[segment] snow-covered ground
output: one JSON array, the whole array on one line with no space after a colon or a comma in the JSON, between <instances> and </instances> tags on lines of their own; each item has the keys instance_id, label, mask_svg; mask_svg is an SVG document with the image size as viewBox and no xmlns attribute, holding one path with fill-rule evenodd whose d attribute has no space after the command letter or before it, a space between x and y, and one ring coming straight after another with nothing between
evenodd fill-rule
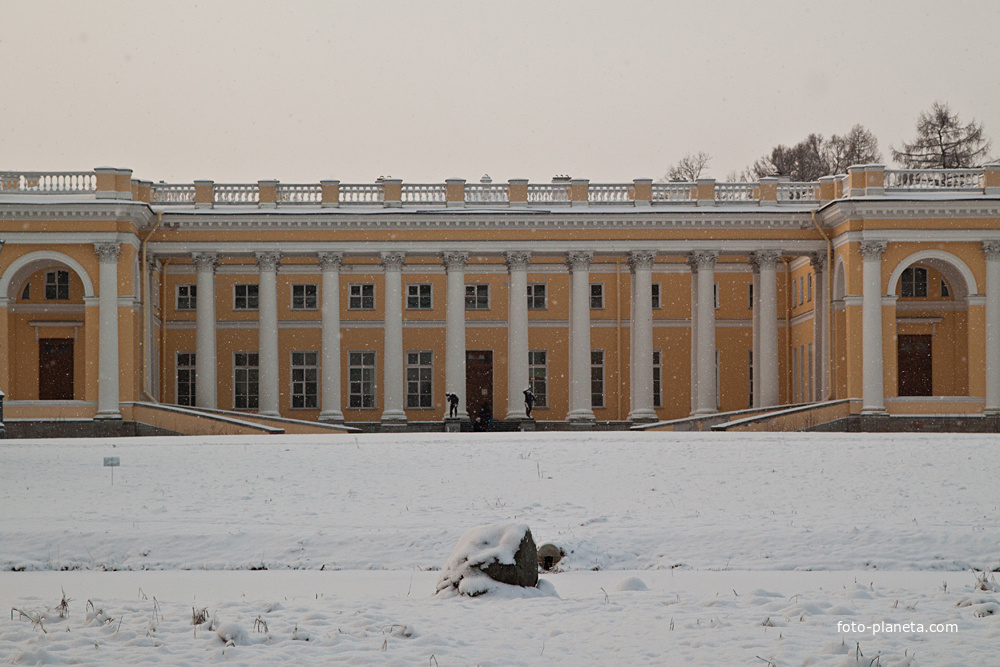
<instances>
[{"instance_id":1,"label":"snow-covered ground","mask_svg":"<svg viewBox=\"0 0 1000 667\"><path fill-rule=\"evenodd\" d=\"M198 664L233 661L239 664L464 664L892 665L996 665L1000 650L1000 584L978 584L972 570L1000 568L1000 444L998 436L892 435L541 433L528 435L456 434L5 441L0 453L0 664ZM541 577L557 595L444 598L433 596L439 572L464 531L478 524L527 523L539 545L550 541L568 552L558 569ZM113 484L104 456L120 457ZM64 593L70 599L63 619L58 608Z\"/></svg>"}]
</instances>

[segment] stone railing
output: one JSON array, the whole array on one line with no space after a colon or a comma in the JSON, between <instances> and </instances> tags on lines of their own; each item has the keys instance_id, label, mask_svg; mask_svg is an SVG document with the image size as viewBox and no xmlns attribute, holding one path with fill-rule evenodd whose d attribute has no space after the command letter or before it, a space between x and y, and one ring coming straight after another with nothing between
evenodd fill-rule
<instances>
[{"instance_id":1,"label":"stone railing","mask_svg":"<svg viewBox=\"0 0 1000 667\"><path fill-rule=\"evenodd\" d=\"M202 208L237 206L307 206L330 207L380 206L389 207L414 206L468 207L511 206L651 206L761 205L810 206L840 198L944 192L975 193L1000 197L1000 164L971 169L933 169L907 170L885 169L883 165L859 165L850 167L846 175L824 177L817 182L787 182L773 176L755 182L719 182L706 178L693 182L654 183L649 179L637 179L631 183L591 183L585 179L561 179L553 183L531 183L517 178L505 183L468 183L461 179L449 179L447 183L409 184L388 177L371 184L342 184L334 179L315 184L283 184L278 181L260 181L255 184L218 184L211 181L197 181L192 184L154 183L132 179L130 170L99 168L92 172L0 172L0 195L57 194L135 200L160 206L191 206Z\"/></svg>"}]
</instances>

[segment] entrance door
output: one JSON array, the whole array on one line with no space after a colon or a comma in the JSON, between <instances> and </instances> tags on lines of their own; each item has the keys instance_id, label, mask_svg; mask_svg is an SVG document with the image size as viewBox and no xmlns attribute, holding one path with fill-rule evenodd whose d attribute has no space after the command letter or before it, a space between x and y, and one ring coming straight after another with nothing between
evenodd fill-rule
<instances>
[{"instance_id":1,"label":"entrance door","mask_svg":"<svg viewBox=\"0 0 1000 667\"><path fill-rule=\"evenodd\" d=\"M484 351L467 351L466 356L466 405L470 419L474 421L483 416L491 419L493 415L493 353L489 350Z\"/></svg>"},{"instance_id":2,"label":"entrance door","mask_svg":"<svg viewBox=\"0 0 1000 667\"><path fill-rule=\"evenodd\" d=\"M73 361L74 339L48 338L39 340L39 400L72 400L74 392Z\"/></svg>"},{"instance_id":3,"label":"entrance door","mask_svg":"<svg viewBox=\"0 0 1000 667\"><path fill-rule=\"evenodd\" d=\"M932 385L932 335L898 335L898 396L933 396Z\"/></svg>"}]
</instances>

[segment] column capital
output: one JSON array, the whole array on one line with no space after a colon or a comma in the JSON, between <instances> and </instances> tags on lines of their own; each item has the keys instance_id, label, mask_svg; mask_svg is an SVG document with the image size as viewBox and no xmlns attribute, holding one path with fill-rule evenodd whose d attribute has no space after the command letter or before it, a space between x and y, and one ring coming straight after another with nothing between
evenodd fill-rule
<instances>
[{"instance_id":1,"label":"column capital","mask_svg":"<svg viewBox=\"0 0 1000 667\"><path fill-rule=\"evenodd\" d=\"M469 253L460 251L448 251L441 254L443 262L447 271L463 270L469 259Z\"/></svg>"},{"instance_id":2,"label":"column capital","mask_svg":"<svg viewBox=\"0 0 1000 667\"><path fill-rule=\"evenodd\" d=\"M281 260L281 253L276 251L255 252L255 259L261 272L273 272L277 270Z\"/></svg>"},{"instance_id":3,"label":"column capital","mask_svg":"<svg viewBox=\"0 0 1000 667\"><path fill-rule=\"evenodd\" d=\"M982 242L982 248L987 260L1000 260L1000 240L988 240Z\"/></svg>"},{"instance_id":4,"label":"column capital","mask_svg":"<svg viewBox=\"0 0 1000 667\"><path fill-rule=\"evenodd\" d=\"M192 259L196 266L198 271L210 271L214 273L219 264L218 253L202 252L196 252L192 254Z\"/></svg>"},{"instance_id":5,"label":"column capital","mask_svg":"<svg viewBox=\"0 0 1000 667\"><path fill-rule=\"evenodd\" d=\"M633 251L628 254L627 261L632 273L639 269L651 270L653 266L656 257L656 253L652 251Z\"/></svg>"},{"instance_id":6,"label":"column capital","mask_svg":"<svg viewBox=\"0 0 1000 667\"><path fill-rule=\"evenodd\" d=\"M781 259L781 255L780 251L772 250L767 250L755 253L759 269L774 270Z\"/></svg>"},{"instance_id":7,"label":"column capital","mask_svg":"<svg viewBox=\"0 0 1000 667\"><path fill-rule=\"evenodd\" d=\"M749 252L747 258L747 260L750 265L752 274L759 274L760 270L760 263L758 255L756 252Z\"/></svg>"},{"instance_id":8,"label":"column capital","mask_svg":"<svg viewBox=\"0 0 1000 667\"><path fill-rule=\"evenodd\" d=\"M689 265L693 271L704 269L709 269L714 268L717 259L720 254L716 251L695 251L688 254L687 259Z\"/></svg>"},{"instance_id":9,"label":"column capital","mask_svg":"<svg viewBox=\"0 0 1000 667\"><path fill-rule=\"evenodd\" d=\"M509 270L526 270L531 262L531 253L523 251L509 251L504 254L505 258L505 262Z\"/></svg>"},{"instance_id":10,"label":"column capital","mask_svg":"<svg viewBox=\"0 0 1000 667\"><path fill-rule=\"evenodd\" d=\"M815 273L822 273L826 267L826 253L814 252L808 253L808 256L812 267Z\"/></svg>"},{"instance_id":11,"label":"column capital","mask_svg":"<svg viewBox=\"0 0 1000 667\"><path fill-rule=\"evenodd\" d=\"M318 255L318 264L321 270L324 271L338 270L342 264L344 258L343 253L335 252L320 252Z\"/></svg>"},{"instance_id":12,"label":"column capital","mask_svg":"<svg viewBox=\"0 0 1000 667\"><path fill-rule=\"evenodd\" d=\"M883 241L862 241L860 244L860 250L863 260L868 261L880 260L887 247L887 242Z\"/></svg>"},{"instance_id":13,"label":"column capital","mask_svg":"<svg viewBox=\"0 0 1000 667\"><path fill-rule=\"evenodd\" d=\"M380 264L387 270L394 270L401 271L403 266L405 263L405 253L401 252L391 251L380 253Z\"/></svg>"},{"instance_id":14,"label":"column capital","mask_svg":"<svg viewBox=\"0 0 1000 667\"><path fill-rule=\"evenodd\" d=\"M98 255L100 264L105 264L116 263L120 253L120 245L117 243L95 243L95 253Z\"/></svg>"},{"instance_id":15,"label":"column capital","mask_svg":"<svg viewBox=\"0 0 1000 667\"><path fill-rule=\"evenodd\" d=\"M593 252L585 251L572 251L566 253L566 261L567 265L571 271L583 271L588 270L593 258Z\"/></svg>"}]
</instances>

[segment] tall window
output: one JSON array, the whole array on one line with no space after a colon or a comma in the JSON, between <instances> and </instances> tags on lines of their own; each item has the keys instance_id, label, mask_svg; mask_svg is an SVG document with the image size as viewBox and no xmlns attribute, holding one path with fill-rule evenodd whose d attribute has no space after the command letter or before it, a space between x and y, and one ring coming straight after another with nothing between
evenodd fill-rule
<instances>
[{"instance_id":1,"label":"tall window","mask_svg":"<svg viewBox=\"0 0 1000 667\"><path fill-rule=\"evenodd\" d=\"M807 274L806 278L807 296L806 301L811 302L813 297L813 274L809 273L811 274Z\"/></svg>"},{"instance_id":2,"label":"tall window","mask_svg":"<svg viewBox=\"0 0 1000 667\"><path fill-rule=\"evenodd\" d=\"M465 310L489 310L489 284L465 284Z\"/></svg>"},{"instance_id":3,"label":"tall window","mask_svg":"<svg viewBox=\"0 0 1000 667\"><path fill-rule=\"evenodd\" d=\"M349 284L349 290L348 309L353 310L373 310L375 307L375 285L371 283L363 284Z\"/></svg>"},{"instance_id":4,"label":"tall window","mask_svg":"<svg viewBox=\"0 0 1000 667\"><path fill-rule=\"evenodd\" d=\"M590 283L590 309L604 309L604 285L601 283Z\"/></svg>"},{"instance_id":5,"label":"tall window","mask_svg":"<svg viewBox=\"0 0 1000 667\"><path fill-rule=\"evenodd\" d=\"M527 301L529 310L546 310L546 284L527 284Z\"/></svg>"},{"instance_id":6,"label":"tall window","mask_svg":"<svg viewBox=\"0 0 1000 667\"><path fill-rule=\"evenodd\" d=\"M196 304L197 290L195 284L178 284L176 287L176 310L181 311L196 310Z\"/></svg>"},{"instance_id":7,"label":"tall window","mask_svg":"<svg viewBox=\"0 0 1000 667\"><path fill-rule=\"evenodd\" d=\"M604 387L605 383L604 370L604 350L591 350L591 406L597 408L604 408Z\"/></svg>"},{"instance_id":8,"label":"tall window","mask_svg":"<svg viewBox=\"0 0 1000 667\"><path fill-rule=\"evenodd\" d=\"M291 408L296 409L314 409L318 407L318 353L314 351L292 351L291 369Z\"/></svg>"},{"instance_id":9,"label":"tall window","mask_svg":"<svg viewBox=\"0 0 1000 667\"><path fill-rule=\"evenodd\" d=\"M376 356L374 351L349 352L348 358L349 362L349 407L360 409L372 409L376 407L375 394L375 370Z\"/></svg>"},{"instance_id":10,"label":"tall window","mask_svg":"<svg viewBox=\"0 0 1000 667\"><path fill-rule=\"evenodd\" d=\"M713 291L714 309L719 309L720 305L720 288L719 283L714 283L713 287Z\"/></svg>"},{"instance_id":11,"label":"tall window","mask_svg":"<svg viewBox=\"0 0 1000 667\"><path fill-rule=\"evenodd\" d=\"M406 309L411 310L430 310L432 307L432 288L431 284L425 284L407 283Z\"/></svg>"},{"instance_id":12,"label":"tall window","mask_svg":"<svg viewBox=\"0 0 1000 667\"><path fill-rule=\"evenodd\" d=\"M903 271L901 278L901 297L927 297L927 269L920 267L909 267Z\"/></svg>"},{"instance_id":13,"label":"tall window","mask_svg":"<svg viewBox=\"0 0 1000 667\"><path fill-rule=\"evenodd\" d=\"M662 408L662 361L661 350L653 350L653 382L652 386L653 394L653 408Z\"/></svg>"},{"instance_id":14,"label":"tall window","mask_svg":"<svg viewBox=\"0 0 1000 667\"><path fill-rule=\"evenodd\" d=\"M176 404L184 406L196 406L196 354L192 352L176 352Z\"/></svg>"},{"instance_id":15,"label":"tall window","mask_svg":"<svg viewBox=\"0 0 1000 667\"><path fill-rule=\"evenodd\" d=\"M748 285L748 309L752 310L754 306L754 285L751 281Z\"/></svg>"},{"instance_id":16,"label":"tall window","mask_svg":"<svg viewBox=\"0 0 1000 667\"><path fill-rule=\"evenodd\" d=\"M70 298L69 293L69 272L64 270L55 270L46 272L45 277L45 300L67 300Z\"/></svg>"},{"instance_id":17,"label":"tall window","mask_svg":"<svg viewBox=\"0 0 1000 667\"><path fill-rule=\"evenodd\" d=\"M235 352L234 357L234 409L259 409L259 363L258 352Z\"/></svg>"},{"instance_id":18,"label":"tall window","mask_svg":"<svg viewBox=\"0 0 1000 667\"><path fill-rule=\"evenodd\" d=\"M406 391L407 408L418 409L433 408L433 351L426 350L424 351L408 351L406 373L407 380Z\"/></svg>"},{"instance_id":19,"label":"tall window","mask_svg":"<svg viewBox=\"0 0 1000 667\"><path fill-rule=\"evenodd\" d=\"M661 309L661 287L660 283L654 283L651 285L652 289L652 309Z\"/></svg>"},{"instance_id":20,"label":"tall window","mask_svg":"<svg viewBox=\"0 0 1000 667\"><path fill-rule=\"evenodd\" d=\"M256 284L236 284L234 287L234 310L258 310L259 306L259 286Z\"/></svg>"},{"instance_id":21,"label":"tall window","mask_svg":"<svg viewBox=\"0 0 1000 667\"><path fill-rule=\"evenodd\" d=\"M799 296L798 305L804 305L804 291L805 293L804 284L804 276L799 278Z\"/></svg>"},{"instance_id":22,"label":"tall window","mask_svg":"<svg viewBox=\"0 0 1000 667\"><path fill-rule=\"evenodd\" d=\"M530 389L536 398L535 407L542 408L547 408L547 351L543 350L533 350L529 352L529 381Z\"/></svg>"},{"instance_id":23,"label":"tall window","mask_svg":"<svg viewBox=\"0 0 1000 667\"><path fill-rule=\"evenodd\" d=\"M291 305L292 310L318 310L318 284L292 284L291 289L292 302Z\"/></svg>"},{"instance_id":24,"label":"tall window","mask_svg":"<svg viewBox=\"0 0 1000 667\"><path fill-rule=\"evenodd\" d=\"M796 306L798 302L798 281L793 280L791 285L792 289L792 297L791 302L792 308Z\"/></svg>"}]
</instances>

